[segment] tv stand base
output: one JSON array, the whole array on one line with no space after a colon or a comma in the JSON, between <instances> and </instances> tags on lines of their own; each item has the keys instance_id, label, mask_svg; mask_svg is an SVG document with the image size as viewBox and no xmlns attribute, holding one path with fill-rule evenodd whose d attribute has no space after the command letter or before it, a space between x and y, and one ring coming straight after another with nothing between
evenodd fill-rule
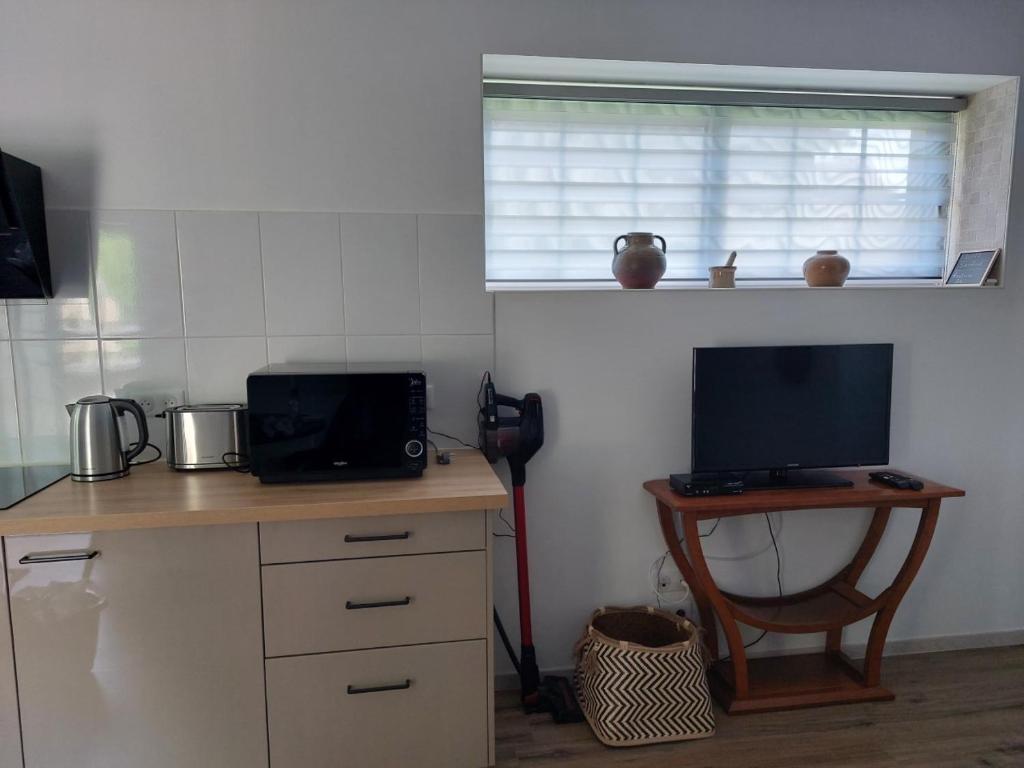
<instances>
[{"instance_id":1,"label":"tv stand base","mask_svg":"<svg viewBox=\"0 0 1024 768\"><path fill-rule=\"evenodd\" d=\"M854 484L848 479L838 474L823 470L777 470L753 472L746 473L744 480L744 487L745 491L758 490L816 488L839 487L849 487Z\"/></svg>"}]
</instances>

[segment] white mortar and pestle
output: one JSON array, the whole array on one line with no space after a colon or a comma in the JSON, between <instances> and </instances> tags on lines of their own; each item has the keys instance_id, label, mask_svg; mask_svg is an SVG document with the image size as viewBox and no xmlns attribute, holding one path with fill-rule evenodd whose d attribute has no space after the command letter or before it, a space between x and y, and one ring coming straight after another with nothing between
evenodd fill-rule
<instances>
[{"instance_id":1,"label":"white mortar and pestle","mask_svg":"<svg viewBox=\"0 0 1024 768\"><path fill-rule=\"evenodd\" d=\"M709 288L735 288L735 278L736 268L734 264L737 255L737 251L732 251L729 256L724 266L715 266L709 267Z\"/></svg>"}]
</instances>

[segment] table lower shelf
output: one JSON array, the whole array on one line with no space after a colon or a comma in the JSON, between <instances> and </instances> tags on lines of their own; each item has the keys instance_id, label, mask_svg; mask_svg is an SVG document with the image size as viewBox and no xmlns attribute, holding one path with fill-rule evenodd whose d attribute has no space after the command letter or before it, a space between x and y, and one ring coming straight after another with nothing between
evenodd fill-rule
<instances>
[{"instance_id":1,"label":"table lower shelf","mask_svg":"<svg viewBox=\"0 0 1024 768\"><path fill-rule=\"evenodd\" d=\"M877 611L881 602L880 598L871 598L840 580L827 585L826 589L814 593L780 598L752 598L723 592L734 618L741 623L775 632L795 634L819 633L846 626L861 620Z\"/></svg>"},{"instance_id":2,"label":"table lower shelf","mask_svg":"<svg viewBox=\"0 0 1024 768\"><path fill-rule=\"evenodd\" d=\"M783 710L846 703L894 700L894 693L880 686L865 686L859 672L840 656L828 652L752 659L748 660L748 668L750 695L741 698L736 696L733 684L733 668L729 661L716 661L709 672L709 682L712 694L729 715Z\"/></svg>"}]
</instances>

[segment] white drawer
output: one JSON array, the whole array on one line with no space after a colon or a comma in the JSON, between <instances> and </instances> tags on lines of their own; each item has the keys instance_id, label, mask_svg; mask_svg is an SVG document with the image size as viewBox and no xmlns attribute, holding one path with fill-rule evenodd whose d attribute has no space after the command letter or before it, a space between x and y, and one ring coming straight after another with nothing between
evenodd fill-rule
<instances>
[{"instance_id":1,"label":"white drawer","mask_svg":"<svg viewBox=\"0 0 1024 768\"><path fill-rule=\"evenodd\" d=\"M488 621L486 595L486 552L476 551L401 557L272 565L262 567L265 645L267 657L482 638L486 636Z\"/></svg>"},{"instance_id":2,"label":"white drawer","mask_svg":"<svg viewBox=\"0 0 1024 768\"><path fill-rule=\"evenodd\" d=\"M417 768L481 768L488 763L488 718L486 641L475 641L274 659L266 661L270 755L272 768L391 768L413 764Z\"/></svg>"},{"instance_id":3,"label":"white drawer","mask_svg":"<svg viewBox=\"0 0 1024 768\"><path fill-rule=\"evenodd\" d=\"M486 543L486 517L483 511L410 514L409 515L265 523L260 523L261 563L281 563L485 549Z\"/></svg>"}]
</instances>

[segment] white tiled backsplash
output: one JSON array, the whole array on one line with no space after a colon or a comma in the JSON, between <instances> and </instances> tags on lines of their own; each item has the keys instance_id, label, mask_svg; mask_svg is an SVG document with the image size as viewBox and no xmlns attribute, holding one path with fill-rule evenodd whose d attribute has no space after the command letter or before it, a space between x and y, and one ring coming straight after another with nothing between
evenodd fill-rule
<instances>
[{"instance_id":1,"label":"white tiled backsplash","mask_svg":"<svg viewBox=\"0 0 1024 768\"><path fill-rule=\"evenodd\" d=\"M47 301L8 300L0 316L0 463L65 461L67 457L67 417L63 404L101 391L111 395L184 391L188 402L245 401L245 375L268 362L408 362L421 365L434 387L434 405L428 416L432 428L475 442L475 399L480 376L494 365L493 298L484 291L483 222L479 215L455 215L51 210L47 213L55 298ZM162 444L162 423L151 422L158 444Z\"/></svg>"}]
</instances>

